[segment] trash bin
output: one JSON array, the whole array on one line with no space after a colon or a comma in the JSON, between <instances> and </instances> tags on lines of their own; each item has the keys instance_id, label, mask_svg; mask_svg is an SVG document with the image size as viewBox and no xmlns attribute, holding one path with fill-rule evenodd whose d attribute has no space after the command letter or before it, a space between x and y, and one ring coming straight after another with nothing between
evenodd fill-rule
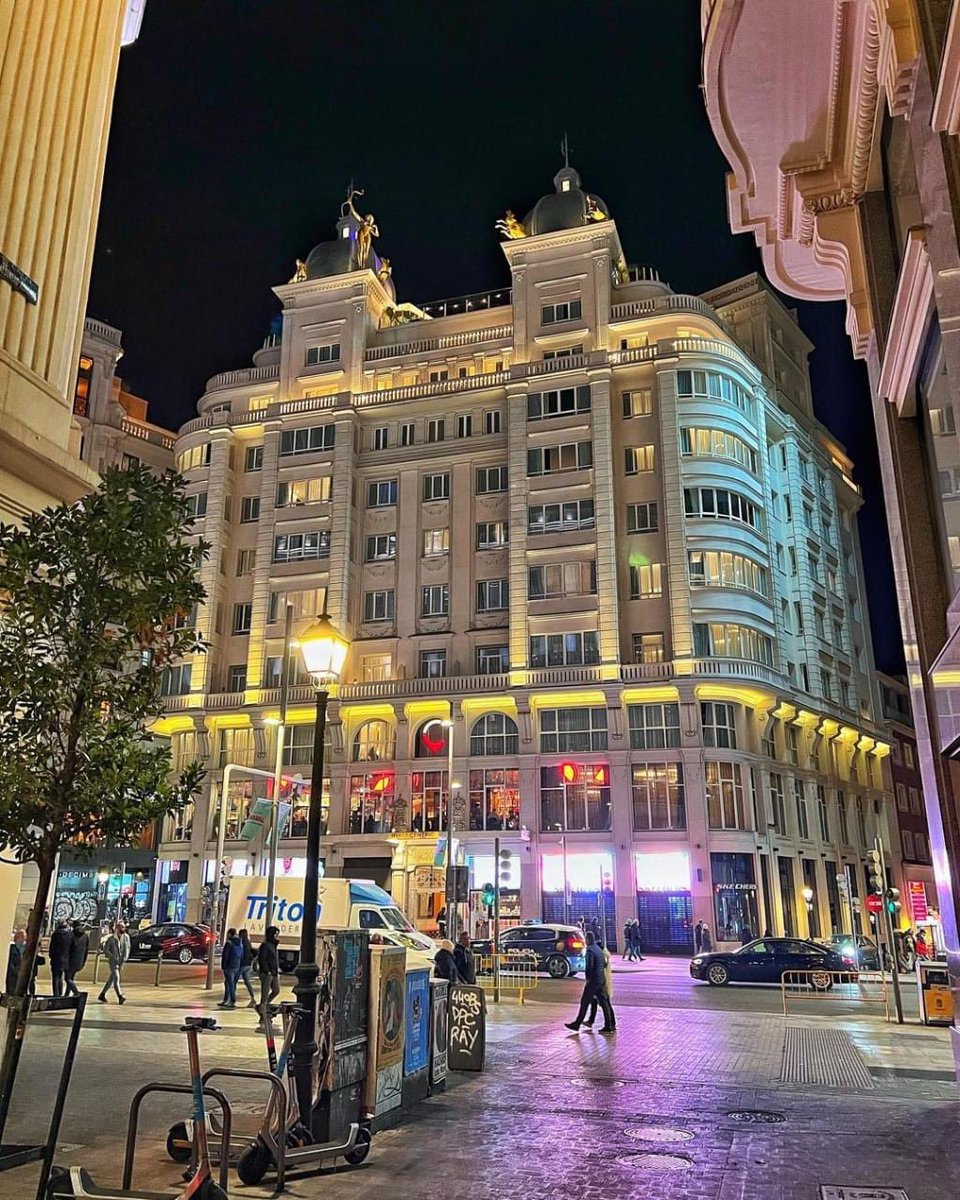
<instances>
[{"instance_id":1,"label":"trash bin","mask_svg":"<svg viewBox=\"0 0 960 1200\"><path fill-rule=\"evenodd\" d=\"M917 970L920 1016L925 1025L952 1025L954 1012L953 998L950 990L947 963L918 959Z\"/></svg>"},{"instance_id":2,"label":"trash bin","mask_svg":"<svg viewBox=\"0 0 960 1200\"><path fill-rule=\"evenodd\" d=\"M324 1142L345 1140L351 1125L360 1121L367 1060L367 1035L369 1010L369 976L368 935L367 931L340 930L336 931L318 931L318 963L329 964L330 994L321 993L318 1038L322 1053L324 1046L330 1046L324 1076L320 1082L320 1092L314 1108L313 1127L316 1140ZM325 977L321 973L321 987Z\"/></svg>"}]
</instances>

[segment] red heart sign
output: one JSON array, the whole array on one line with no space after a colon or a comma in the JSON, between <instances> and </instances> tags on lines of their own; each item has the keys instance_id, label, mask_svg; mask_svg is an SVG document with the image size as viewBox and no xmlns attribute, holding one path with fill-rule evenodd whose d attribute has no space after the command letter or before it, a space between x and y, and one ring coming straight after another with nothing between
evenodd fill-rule
<instances>
[{"instance_id":1,"label":"red heart sign","mask_svg":"<svg viewBox=\"0 0 960 1200\"><path fill-rule=\"evenodd\" d=\"M434 740L427 732L422 732L421 737L422 743L425 749L432 755L439 755L445 747L445 739L442 735L438 740Z\"/></svg>"}]
</instances>

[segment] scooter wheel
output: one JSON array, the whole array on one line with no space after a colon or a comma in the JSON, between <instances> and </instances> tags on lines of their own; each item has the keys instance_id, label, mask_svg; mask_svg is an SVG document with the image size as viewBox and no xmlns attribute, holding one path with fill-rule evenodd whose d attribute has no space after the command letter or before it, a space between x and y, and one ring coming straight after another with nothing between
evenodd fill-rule
<instances>
[{"instance_id":1,"label":"scooter wheel","mask_svg":"<svg viewBox=\"0 0 960 1200\"><path fill-rule=\"evenodd\" d=\"M372 1134L367 1127L361 1126L358 1131L354 1148L343 1157L349 1165L359 1165L364 1162L368 1155L372 1144Z\"/></svg>"},{"instance_id":2,"label":"scooter wheel","mask_svg":"<svg viewBox=\"0 0 960 1200\"><path fill-rule=\"evenodd\" d=\"M180 1121L171 1126L168 1132L166 1143L166 1150L169 1158L174 1162L183 1163L190 1161L192 1154L192 1140L188 1134L185 1122Z\"/></svg>"},{"instance_id":3,"label":"scooter wheel","mask_svg":"<svg viewBox=\"0 0 960 1200\"><path fill-rule=\"evenodd\" d=\"M248 1185L255 1185L262 1180L272 1162L272 1157L268 1149L261 1140L257 1140L242 1151L237 1162L237 1175L241 1182Z\"/></svg>"},{"instance_id":4,"label":"scooter wheel","mask_svg":"<svg viewBox=\"0 0 960 1200\"><path fill-rule=\"evenodd\" d=\"M207 1180L205 1185L201 1188L198 1194L198 1200L229 1200L229 1196L217 1183L212 1180Z\"/></svg>"}]
</instances>

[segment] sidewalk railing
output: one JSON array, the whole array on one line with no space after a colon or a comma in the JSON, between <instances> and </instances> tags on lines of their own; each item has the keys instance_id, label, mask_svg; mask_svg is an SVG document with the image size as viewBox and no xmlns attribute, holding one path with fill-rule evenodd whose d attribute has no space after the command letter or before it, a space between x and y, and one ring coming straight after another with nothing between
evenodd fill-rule
<instances>
[{"instance_id":1,"label":"sidewalk railing","mask_svg":"<svg viewBox=\"0 0 960 1200\"><path fill-rule=\"evenodd\" d=\"M852 1002L882 1007L885 1019L889 1020L889 1003L887 981L882 973L814 969L785 971L781 979L781 987L784 1015L789 1015L789 1003L798 1001L827 1000L838 1002Z\"/></svg>"},{"instance_id":2,"label":"sidewalk railing","mask_svg":"<svg viewBox=\"0 0 960 1200\"><path fill-rule=\"evenodd\" d=\"M525 992L538 986L539 978L536 955L529 951L521 951L477 956L477 984L484 988L485 992L492 992L495 1000L505 992L516 992L519 1003L524 1003Z\"/></svg>"}]
</instances>

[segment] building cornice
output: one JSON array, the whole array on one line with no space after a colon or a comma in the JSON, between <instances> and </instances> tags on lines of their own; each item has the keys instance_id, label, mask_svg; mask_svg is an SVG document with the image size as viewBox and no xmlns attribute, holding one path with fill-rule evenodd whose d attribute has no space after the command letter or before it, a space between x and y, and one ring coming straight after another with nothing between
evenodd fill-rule
<instances>
[{"instance_id":1,"label":"building cornice","mask_svg":"<svg viewBox=\"0 0 960 1200\"><path fill-rule=\"evenodd\" d=\"M934 304L934 281L924 228L916 227L909 230L895 296L891 312L891 322L881 368L878 388L880 395L896 405L900 417L914 416L916 400L912 386Z\"/></svg>"}]
</instances>

